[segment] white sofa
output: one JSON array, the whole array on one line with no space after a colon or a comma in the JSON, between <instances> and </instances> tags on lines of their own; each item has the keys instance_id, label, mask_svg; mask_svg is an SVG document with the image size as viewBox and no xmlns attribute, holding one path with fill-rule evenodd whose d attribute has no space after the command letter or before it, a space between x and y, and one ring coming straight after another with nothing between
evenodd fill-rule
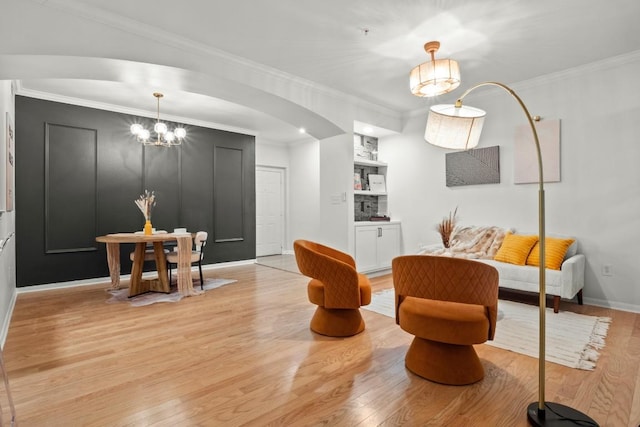
<instances>
[{"instance_id":1,"label":"white sofa","mask_svg":"<svg viewBox=\"0 0 640 427\"><path fill-rule=\"evenodd\" d=\"M466 236L460 233L465 241L456 240L456 231L452 234L451 243L451 249L444 249L442 244L425 246L420 249L419 254L460 257L476 260L493 266L499 271L499 287L534 293L539 293L539 270L538 266L518 265L497 261L493 259L495 252L501 243L500 232L505 232L506 230L494 227L466 227ZM568 299L577 298L578 303L582 304L582 290L584 286L585 255L577 253L578 245L577 239L569 248L561 265L561 270L546 269L546 294L554 297L553 306L554 312L558 313L561 298ZM477 240L473 233L477 232L485 235ZM490 241L480 241L488 235ZM562 237L555 235L547 235L551 237ZM474 251L479 248L487 250Z\"/></svg>"}]
</instances>

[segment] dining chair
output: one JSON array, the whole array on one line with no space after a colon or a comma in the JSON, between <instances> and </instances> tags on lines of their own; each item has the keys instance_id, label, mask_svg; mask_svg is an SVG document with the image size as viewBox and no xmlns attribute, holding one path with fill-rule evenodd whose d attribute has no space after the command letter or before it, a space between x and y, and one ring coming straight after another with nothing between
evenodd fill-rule
<instances>
[{"instance_id":1,"label":"dining chair","mask_svg":"<svg viewBox=\"0 0 640 427\"><path fill-rule=\"evenodd\" d=\"M198 231L195 236L194 241L194 250L192 250L191 256L190 260L191 264L198 263L201 289L204 290L204 283L202 269L202 261L204 254L204 249L209 234L205 231ZM178 253L174 251L169 253L166 257L169 270L169 278L171 279L172 264L178 264Z\"/></svg>"}]
</instances>

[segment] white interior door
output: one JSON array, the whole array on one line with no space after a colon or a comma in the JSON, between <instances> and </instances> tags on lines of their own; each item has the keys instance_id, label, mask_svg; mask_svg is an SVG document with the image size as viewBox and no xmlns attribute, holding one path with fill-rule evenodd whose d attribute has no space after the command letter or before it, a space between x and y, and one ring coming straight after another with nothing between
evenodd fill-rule
<instances>
[{"instance_id":1,"label":"white interior door","mask_svg":"<svg viewBox=\"0 0 640 427\"><path fill-rule=\"evenodd\" d=\"M284 242L284 170L280 168L257 167L256 172L256 257L271 255L282 254Z\"/></svg>"}]
</instances>

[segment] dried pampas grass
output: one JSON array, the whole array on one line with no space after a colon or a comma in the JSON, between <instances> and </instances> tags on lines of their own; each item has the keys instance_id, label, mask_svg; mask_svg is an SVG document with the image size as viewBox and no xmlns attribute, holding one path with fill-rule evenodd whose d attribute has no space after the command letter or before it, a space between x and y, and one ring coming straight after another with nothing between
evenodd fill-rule
<instances>
[{"instance_id":1,"label":"dried pampas grass","mask_svg":"<svg viewBox=\"0 0 640 427\"><path fill-rule=\"evenodd\" d=\"M156 204L154 191L149 192L148 190L144 190L144 194L140 195L138 199L133 202L138 206L138 207L144 216L146 221L150 221L151 217L151 213Z\"/></svg>"},{"instance_id":2,"label":"dried pampas grass","mask_svg":"<svg viewBox=\"0 0 640 427\"><path fill-rule=\"evenodd\" d=\"M441 236L442 242L445 248L450 248L450 238L456 224L457 206L454 211L449 213L449 216L444 218L436 227Z\"/></svg>"}]
</instances>

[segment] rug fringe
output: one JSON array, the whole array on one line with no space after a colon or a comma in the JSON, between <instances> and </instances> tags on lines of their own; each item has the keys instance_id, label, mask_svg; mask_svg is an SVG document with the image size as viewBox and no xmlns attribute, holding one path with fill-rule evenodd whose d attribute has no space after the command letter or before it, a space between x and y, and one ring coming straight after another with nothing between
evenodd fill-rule
<instances>
[{"instance_id":1,"label":"rug fringe","mask_svg":"<svg viewBox=\"0 0 640 427\"><path fill-rule=\"evenodd\" d=\"M589 341L581 355L578 364L578 368L586 370L594 370L600 355L599 350L605 347L605 339L612 319L608 317L598 317L596 321Z\"/></svg>"},{"instance_id":2,"label":"rug fringe","mask_svg":"<svg viewBox=\"0 0 640 427\"><path fill-rule=\"evenodd\" d=\"M585 360L581 360L578 362L578 366L575 367L582 370L595 370L595 366L596 366L595 362L593 362Z\"/></svg>"},{"instance_id":3,"label":"rug fringe","mask_svg":"<svg viewBox=\"0 0 640 427\"><path fill-rule=\"evenodd\" d=\"M599 317L597 320L592 333L591 338L589 345L599 349L603 348L605 344L605 339L607 335L609 327L611 323L611 318L607 317Z\"/></svg>"}]
</instances>

